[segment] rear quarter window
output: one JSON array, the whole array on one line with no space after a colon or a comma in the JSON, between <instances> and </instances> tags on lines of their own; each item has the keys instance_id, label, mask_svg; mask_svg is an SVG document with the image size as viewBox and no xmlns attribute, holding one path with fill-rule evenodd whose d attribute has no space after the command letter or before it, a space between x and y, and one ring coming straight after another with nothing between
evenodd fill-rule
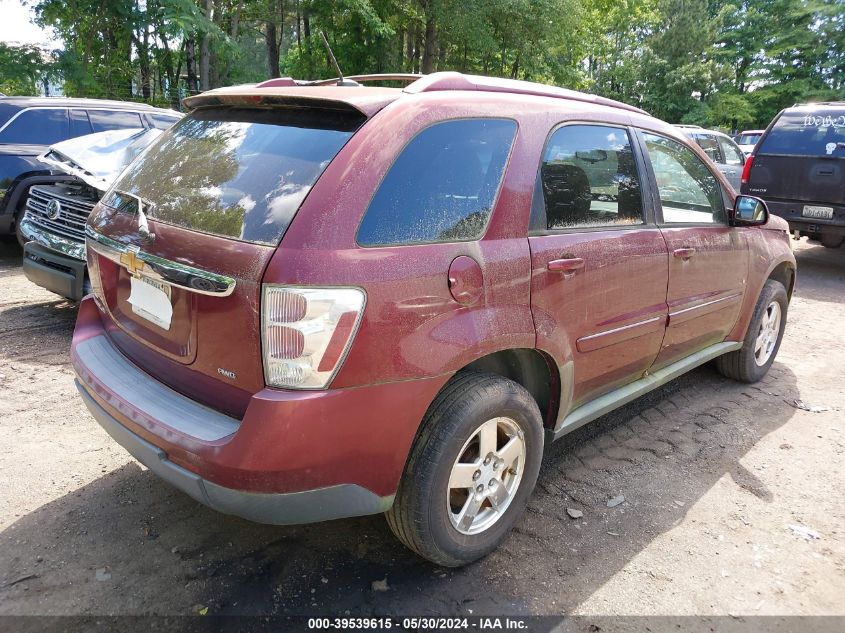
<instances>
[{"instance_id":1,"label":"rear quarter window","mask_svg":"<svg viewBox=\"0 0 845 633\"><path fill-rule=\"evenodd\" d=\"M419 132L400 153L377 190L362 220L356 238L361 246L377 246L466 241L480 238L485 231L501 182L517 127L516 122L509 119L461 119L437 123Z\"/></svg>"},{"instance_id":2,"label":"rear quarter window","mask_svg":"<svg viewBox=\"0 0 845 633\"><path fill-rule=\"evenodd\" d=\"M826 155L845 157L845 109L829 109L831 110L797 111L787 111L782 114L756 150L758 154L792 155L797 156L819 156Z\"/></svg>"}]
</instances>

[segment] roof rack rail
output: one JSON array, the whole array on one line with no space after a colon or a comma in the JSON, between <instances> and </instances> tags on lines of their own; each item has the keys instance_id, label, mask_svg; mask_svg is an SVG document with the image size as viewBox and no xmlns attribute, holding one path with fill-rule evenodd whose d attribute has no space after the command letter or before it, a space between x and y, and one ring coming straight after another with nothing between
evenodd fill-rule
<instances>
[{"instance_id":1,"label":"roof rack rail","mask_svg":"<svg viewBox=\"0 0 845 633\"><path fill-rule=\"evenodd\" d=\"M380 74L369 74L345 76L344 80L353 80L359 83L363 83L385 81L398 81L412 83L425 76L420 74L402 73L382 73ZM307 85L314 86L320 86L337 84L340 78L333 78L329 79L307 81Z\"/></svg>"},{"instance_id":2,"label":"roof rack rail","mask_svg":"<svg viewBox=\"0 0 845 633\"><path fill-rule=\"evenodd\" d=\"M414 94L426 92L461 90L486 91L549 97L589 103L618 108L642 114L649 114L641 109L612 99L548 85L518 80L464 74L456 72L447 71L424 75L403 90L407 93Z\"/></svg>"},{"instance_id":3,"label":"roof rack rail","mask_svg":"<svg viewBox=\"0 0 845 633\"><path fill-rule=\"evenodd\" d=\"M702 126L694 124L674 124L674 127L688 129L703 129Z\"/></svg>"},{"instance_id":4,"label":"roof rack rail","mask_svg":"<svg viewBox=\"0 0 845 633\"><path fill-rule=\"evenodd\" d=\"M341 78L335 78L315 80L297 80L290 77L281 77L267 80L255 85L255 88L293 87L302 86L323 86L340 85ZM365 83L385 81L396 81L408 83L412 83L425 76L420 74L400 73L387 73L385 74L371 74L346 76L342 79L347 81L351 80L360 83Z\"/></svg>"},{"instance_id":5,"label":"roof rack rail","mask_svg":"<svg viewBox=\"0 0 845 633\"><path fill-rule=\"evenodd\" d=\"M845 106L845 101L822 101L818 102L810 102L796 103L791 107L794 107L824 105Z\"/></svg>"}]
</instances>

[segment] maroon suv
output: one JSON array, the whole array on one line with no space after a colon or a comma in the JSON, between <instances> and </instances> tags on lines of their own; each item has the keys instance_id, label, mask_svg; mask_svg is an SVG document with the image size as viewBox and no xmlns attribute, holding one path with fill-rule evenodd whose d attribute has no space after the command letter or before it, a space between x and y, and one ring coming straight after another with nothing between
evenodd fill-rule
<instances>
[{"instance_id":1,"label":"maroon suv","mask_svg":"<svg viewBox=\"0 0 845 633\"><path fill-rule=\"evenodd\" d=\"M86 226L88 263L94 291L81 304L71 354L81 395L97 421L136 458L167 481L214 509L264 523L289 524L385 512L394 534L419 554L442 565L461 565L491 552L518 519L536 482L543 445L709 360L736 380L757 381L772 366L783 332L796 269L784 221L769 214L760 200L735 194L700 149L671 127L635 108L598 97L522 82L437 72L400 89L304 84L288 80L211 91L186 100L193 111L136 160L96 207Z\"/></svg>"}]
</instances>

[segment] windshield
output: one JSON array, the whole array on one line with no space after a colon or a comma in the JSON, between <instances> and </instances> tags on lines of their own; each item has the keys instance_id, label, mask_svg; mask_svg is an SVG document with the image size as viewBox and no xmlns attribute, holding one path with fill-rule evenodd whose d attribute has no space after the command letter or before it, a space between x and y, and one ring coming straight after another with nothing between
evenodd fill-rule
<instances>
[{"instance_id":1,"label":"windshield","mask_svg":"<svg viewBox=\"0 0 845 633\"><path fill-rule=\"evenodd\" d=\"M127 210L127 198L121 192L144 199L147 217L206 233L253 242L274 245L278 243L300 205L320 175L363 121L362 115L342 112L294 109L211 108L196 111L167 131L126 170L103 200L104 204L120 210Z\"/></svg>"},{"instance_id":2,"label":"windshield","mask_svg":"<svg viewBox=\"0 0 845 633\"><path fill-rule=\"evenodd\" d=\"M789 111L782 114L766 137L758 151L759 154L795 155L800 156L819 156L826 155L840 157L845 157L845 108L824 110L818 109Z\"/></svg>"},{"instance_id":3,"label":"windshield","mask_svg":"<svg viewBox=\"0 0 845 633\"><path fill-rule=\"evenodd\" d=\"M753 134L742 134L736 138L736 142L741 145L755 145L759 140L762 135L761 133L755 133Z\"/></svg>"}]
</instances>

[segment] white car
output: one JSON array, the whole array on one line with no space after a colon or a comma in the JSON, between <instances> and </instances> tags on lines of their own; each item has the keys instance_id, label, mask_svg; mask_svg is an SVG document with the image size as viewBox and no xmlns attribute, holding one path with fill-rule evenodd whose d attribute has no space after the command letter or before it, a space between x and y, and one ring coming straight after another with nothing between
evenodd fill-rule
<instances>
[{"instance_id":1,"label":"white car","mask_svg":"<svg viewBox=\"0 0 845 633\"><path fill-rule=\"evenodd\" d=\"M753 151L757 143L765 132L765 130L747 130L734 137L734 140L739 146L747 158Z\"/></svg>"}]
</instances>

